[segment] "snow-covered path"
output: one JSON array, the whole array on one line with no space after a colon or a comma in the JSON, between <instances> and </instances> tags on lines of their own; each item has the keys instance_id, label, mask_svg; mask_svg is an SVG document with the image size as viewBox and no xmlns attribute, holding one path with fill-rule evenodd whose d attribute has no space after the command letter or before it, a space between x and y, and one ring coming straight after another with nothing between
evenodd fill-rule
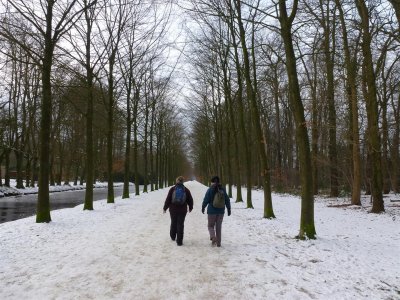
<instances>
[{"instance_id":1,"label":"snow-covered path","mask_svg":"<svg viewBox=\"0 0 400 300\"><path fill-rule=\"evenodd\" d=\"M0 299L364 299L400 299L400 220L386 215L373 215L354 210L328 208L322 203L316 203L316 225L318 236L317 241L298 241L293 238L298 230L300 201L297 197L273 195L274 207L277 220L262 220L262 192L254 192L254 210L248 210L243 203L233 203L232 216L224 219L223 227L222 248L211 248L206 225L206 215L201 214L201 202L207 188L197 182L189 182L185 185L191 190L195 202L193 212L186 216L184 246L179 248L169 237L169 214L162 214L162 208L168 189L162 190L125 199L116 199L116 203L111 205L96 200L94 212L82 211L82 206L52 212L53 223L37 225L32 217L0 225Z\"/></svg>"}]
</instances>

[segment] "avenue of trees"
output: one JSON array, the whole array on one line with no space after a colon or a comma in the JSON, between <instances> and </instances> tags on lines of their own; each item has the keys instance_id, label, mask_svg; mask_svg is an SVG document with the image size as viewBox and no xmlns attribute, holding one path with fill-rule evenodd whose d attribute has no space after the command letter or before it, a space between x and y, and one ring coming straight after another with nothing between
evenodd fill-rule
<instances>
[{"instance_id":1,"label":"avenue of trees","mask_svg":"<svg viewBox=\"0 0 400 300\"><path fill-rule=\"evenodd\" d=\"M5 166L4 174L0 173L0 184L10 185L10 163L15 161L17 188L39 184L37 222L50 222L49 184L87 184L84 209L93 210L93 183L97 180L108 181L108 202L114 202L113 181L124 181L124 197L129 197L129 182L135 182L135 193L139 195L139 184L144 184L145 192L171 185L176 175L191 171L188 152L197 178L206 184L211 175L219 174L228 187L228 194L238 202L245 201L247 208L253 208L251 186L264 190L264 218L275 218L271 191L300 193L302 202L299 238L315 238L314 213L314 195L327 194L332 197L349 196L353 205L359 205L362 192L371 195L372 213L384 212L383 193L400 192L400 65L399 36L400 2L396 0L221 0L140 1L119 0L1 0L0 38L0 165ZM188 79L187 111L175 104L178 91L173 80L175 66L170 57L171 13L176 9L185 13L186 39L183 53ZM186 125L190 124L190 146L186 142ZM242 186L248 187L244 196Z\"/></svg>"},{"instance_id":2,"label":"avenue of trees","mask_svg":"<svg viewBox=\"0 0 400 300\"><path fill-rule=\"evenodd\" d=\"M313 210L314 196L321 193L334 197L351 195L351 204L359 205L362 191L371 195L372 213L384 212L383 193L400 192L399 155L400 119L399 109L400 100L399 85L400 75L399 26L400 6L398 1L299 0L288 1L282 0L187 0L183 6L193 19L187 27L191 49L188 61L191 65L191 104L197 111L192 117L193 130L191 139L196 170L205 183L210 173L219 173L227 184L229 193L237 202L245 200L248 208L252 207L251 189L247 189L247 195L242 195L241 186L260 187L264 189L264 218L275 218L270 191L301 193L302 205L299 238L313 238L315 234ZM237 186L237 194L232 196L232 185Z\"/></svg>"},{"instance_id":3,"label":"avenue of trees","mask_svg":"<svg viewBox=\"0 0 400 300\"><path fill-rule=\"evenodd\" d=\"M39 185L36 222L50 222L49 185L74 184L86 184L84 209L93 210L93 183L97 180L108 181L108 203L114 202L113 181L124 181L124 198L129 197L129 182L135 182L135 193L139 195L139 184L145 185L144 191L162 188L173 183L176 175L190 169L185 153L185 129L177 116L178 110L172 101L175 97L171 81L172 66L167 64L169 53L167 36L172 5L166 1L88 0L37 0L31 1L1 0L0 41L0 90L0 165L4 166L4 174L0 174L0 183L9 186L11 177L10 162L15 162L15 176L18 188Z\"/></svg>"}]
</instances>

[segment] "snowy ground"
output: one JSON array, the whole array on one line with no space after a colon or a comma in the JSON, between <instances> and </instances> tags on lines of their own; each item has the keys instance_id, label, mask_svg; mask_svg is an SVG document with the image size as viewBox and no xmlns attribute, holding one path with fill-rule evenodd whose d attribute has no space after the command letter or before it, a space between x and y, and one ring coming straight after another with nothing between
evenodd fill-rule
<instances>
[{"instance_id":1,"label":"snowy ground","mask_svg":"<svg viewBox=\"0 0 400 300\"><path fill-rule=\"evenodd\" d=\"M400 299L400 218L398 213L375 215L360 209L327 207L326 201L318 200L315 205L315 219L318 239L311 241L298 241L293 238L298 232L299 222L300 199L293 196L273 194L274 208L277 219L271 221L262 218L262 192L254 192L254 210L245 209L244 203L232 203L232 216L224 218L222 248L211 248L206 225L206 216L201 213L201 203L206 187L196 182L189 182L185 185L191 190L195 201L194 211L186 216L184 246L179 248L169 237L169 214L162 214L162 206L168 190L166 189L125 199L116 198L116 204L107 204L103 201L95 201L93 212L83 211L81 206L51 212L53 223L36 225L34 217L0 224L0 299L368 299Z\"/></svg>"}]
</instances>

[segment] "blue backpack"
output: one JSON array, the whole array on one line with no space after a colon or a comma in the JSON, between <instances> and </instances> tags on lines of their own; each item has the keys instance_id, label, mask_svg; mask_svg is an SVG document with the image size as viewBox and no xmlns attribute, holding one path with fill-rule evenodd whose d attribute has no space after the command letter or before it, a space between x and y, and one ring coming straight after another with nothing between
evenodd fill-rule
<instances>
[{"instance_id":1,"label":"blue backpack","mask_svg":"<svg viewBox=\"0 0 400 300\"><path fill-rule=\"evenodd\" d=\"M179 205L181 205L185 204L186 200L186 196L185 187L182 185L176 185L175 188L174 193L173 191L171 203Z\"/></svg>"}]
</instances>

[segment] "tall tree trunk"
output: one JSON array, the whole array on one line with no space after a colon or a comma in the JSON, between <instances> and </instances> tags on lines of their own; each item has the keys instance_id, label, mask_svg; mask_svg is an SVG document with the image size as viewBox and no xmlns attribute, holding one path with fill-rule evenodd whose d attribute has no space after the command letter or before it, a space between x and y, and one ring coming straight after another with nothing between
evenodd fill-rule
<instances>
[{"instance_id":1,"label":"tall tree trunk","mask_svg":"<svg viewBox=\"0 0 400 300\"><path fill-rule=\"evenodd\" d=\"M151 121L149 137L150 141L149 147L150 161L150 177L151 191L153 191L155 190L155 186L154 182L155 178L154 169L154 152L153 145L154 129L155 109L155 103L156 103L155 99L152 99L151 112Z\"/></svg>"},{"instance_id":2,"label":"tall tree trunk","mask_svg":"<svg viewBox=\"0 0 400 300\"><path fill-rule=\"evenodd\" d=\"M14 151L16 159L16 169L17 173L16 184L16 188L20 189L24 189L23 178L22 174L23 162L23 153L19 150L15 150L17 151Z\"/></svg>"},{"instance_id":3,"label":"tall tree trunk","mask_svg":"<svg viewBox=\"0 0 400 300\"><path fill-rule=\"evenodd\" d=\"M54 46L51 35L52 31L52 24L53 2L49 1L47 9L47 25L45 43L44 56L42 64L42 95L41 110L40 131L39 178L38 183L39 187L38 192L38 197L36 223L51 222L50 210L49 187L49 175L50 167L49 163L51 131L52 111L52 98L51 71Z\"/></svg>"},{"instance_id":4,"label":"tall tree trunk","mask_svg":"<svg viewBox=\"0 0 400 300\"><path fill-rule=\"evenodd\" d=\"M56 182L55 184L54 166L54 163L55 155L53 150L50 154L50 163L49 168L50 184L51 186L55 186ZM54 147L51 148L54 149Z\"/></svg>"},{"instance_id":5,"label":"tall tree trunk","mask_svg":"<svg viewBox=\"0 0 400 300\"><path fill-rule=\"evenodd\" d=\"M218 154L217 165L217 174L221 174L220 175L222 179L222 183L226 183L224 160L223 159L222 147L223 143L223 119L221 99L221 90L220 83L221 85L220 79L219 68L216 75L217 79L217 103L216 107L217 125L216 135L217 137L216 141L217 149L216 153Z\"/></svg>"},{"instance_id":6,"label":"tall tree trunk","mask_svg":"<svg viewBox=\"0 0 400 300\"><path fill-rule=\"evenodd\" d=\"M57 178L57 185L61 186L62 185L62 181L64 170L64 160L63 149L62 151L63 146L61 142L60 132L58 136L59 142L59 172Z\"/></svg>"},{"instance_id":7,"label":"tall tree trunk","mask_svg":"<svg viewBox=\"0 0 400 300\"><path fill-rule=\"evenodd\" d=\"M93 16L94 10L87 8L87 0L84 0L85 8L84 12L86 25L86 41L85 54L86 62L85 61L86 72L87 105L86 110L86 150L85 165L86 175L85 198L83 210L93 210L93 193L95 177L94 176L94 152L93 145L94 141L93 134L94 102L93 87L94 74L93 73L93 68L91 64L91 47L92 29L94 20ZM82 181L83 176L81 176Z\"/></svg>"},{"instance_id":8,"label":"tall tree trunk","mask_svg":"<svg viewBox=\"0 0 400 300\"><path fill-rule=\"evenodd\" d=\"M147 95L145 95L146 99L145 108L145 126L144 131L145 129L144 136L143 146L144 156L144 173L143 175L144 179L144 183L143 192L146 193L148 192L148 151L147 147L148 139L148 129L149 111Z\"/></svg>"},{"instance_id":9,"label":"tall tree trunk","mask_svg":"<svg viewBox=\"0 0 400 300\"><path fill-rule=\"evenodd\" d=\"M140 92L139 87L136 86L135 89L134 101L133 114L133 129L134 147L133 151L134 169L135 194L135 195L139 195L140 193L139 179L138 160L138 112L139 98Z\"/></svg>"},{"instance_id":10,"label":"tall tree trunk","mask_svg":"<svg viewBox=\"0 0 400 300\"><path fill-rule=\"evenodd\" d=\"M36 153L33 159L32 168L32 178L31 185L29 186L34 187L35 187L35 181L38 180L37 169L38 169L37 165L38 161L38 159L36 155Z\"/></svg>"},{"instance_id":11,"label":"tall tree trunk","mask_svg":"<svg viewBox=\"0 0 400 300\"><path fill-rule=\"evenodd\" d=\"M352 179L352 198L351 203L354 205L361 205L360 197L361 195L361 161L360 154L359 135L358 112L357 85L356 87L357 63L356 52L352 60L348 39L348 35L344 15L342 6L339 0L335 0L339 13L340 22L341 22L345 60L345 67L347 75L346 86L346 92L350 106L350 117L351 131L352 155L353 176Z\"/></svg>"},{"instance_id":12,"label":"tall tree trunk","mask_svg":"<svg viewBox=\"0 0 400 300\"><path fill-rule=\"evenodd\" d=\"M312 88L312 126L311 132L312 146L312 150L311 154L312 158L312 166L313 190L313 194L316 195L319 193L318 176L319 172L318 171L319 167L318 166L318 150L319 128L318 120L320 112L318 108L317 89L317 85L315 81ZM316 73L316 69L314 72Z\"/></svg>"},{"instance_id":13,"label":"tall tree trunk","mask_svg":"<svg viewBox=\"0 0 400 300\"><path fill-rule=\"evenodd\" d=\"M338 172L337 168L338 164L337 156L336 135L336 113L334 91L335 91L334 80L334 53L331 52L335 50L331 44L331 40L334 35L331 31L331 26L329 18L329 12L330 10L328 6L327 13L327 19L325 20L324 33L324 49L325 59L327 78L327 96L328 110L329 140L329 144L328 148L330 164L330 197L336 197L339 195L338 184ZM333 40L333 45L335 44Z\"/></svg>"},{"instance_id":14,"label":"tall tree trunk","mask_svg":"<svg viewBox=\"0 0 400 300\"><path fill-rule=\"evenodd\" d=\"M28 187L30 186L31 180L31 164L32 160L30 155L28 154L26 158L25 171L25 186ZM0 164L1 166L1 161Z\"/></svg>"},{"instance_id":15,"label":"tall tree trunk","mask_svg":"<svg viewBox=\"0 0 400 300\"><path fill-rule=\"evenodd\" d=\"M108 105L107 114L108 116L107 121L108 125L107 138L107 177L108 184L107 203L115 203L114 195L113 164L113 150L114 128L114 71L114 67L116 51L117 50L113 49L109 59L109 64L108 87Z\"/></svg>"},{"instance_id":16,"label":"tall tree trunk","mask_svg":"<svg viewBox=\"0 0 400 300\"><path fill-rule=\"evenodd\" d=\"M364 0L356 0L357 9L361 18L362 35L363 39L362 45L363 57L363 71L365 75L367 90L366 104L368 124L368 145L371 161L372 168L371 189L373 203L371 212L378 213L384 211L384 205L382 191L382 184L381 147L378 122L378 108L376 86L375 75L371 50L371 34L369 30L369 14L368 9Z\"/></svg>"},{"instance_id":17,"label":"tall tree trunk","mask_svg":"<svg viewBox=\"0 0 400 300\"><path fill-rule=\"evenodd\" d=\"M5 163L5 185L6 187L10 187L10 156L11 150L8 148L7 147L4 151Z\"/></svg>"},{"instance_id":18,"label":"tall tree trunk","mask_svg":"<svg viewBox=\"0 0 400 300\"><path fill-rule=\"evenodd\" d=\"M86 166L85 166L81 169L81 173L79 185L80 185L82 186L84 182L85 178L86 170ZM94 181L93 183L95 183Z\"/></svg>"},{"instance_id":19,"label":"tall tree trunk","mask_svg":"<svg viewBox=\"0 0 400 300\"><path fill-rule=\"evenodd\" d=\"M360 145L359 123L358 118L359 117L358 110L358 102L356 80L356 67L357 63L354 57L349 67L350 73L348 73L349 80L347 90L348 96L350 100L351 106L351 119L352 127L351 125L352 133L351 135L352 139L352 153L353 167L352 190L352 198L351 203L354 205L361 205L361 168ZM354 76L349 74L354 73Z\"/></svg>"},{"instance_id":20,"label":"tall tree trunk","mask_svg":"<svg viewBox=\"0 0 400 300\"><path fill-rule=\"evenodd\" d=\"M85 168L81 169L85 171L86 174L85 197L83 210L93 210L93 200L94 178L94 161L93 138L93 120L94 112L93 79L92 69L90 67L90 57L86 60L87 68L87 96L86 121L86 145L85 149L86 153L85 160ZM79 169L78 166L77 173L78 175ZM82 182L83 177L82 175L81 180ZM91 41L87 41L87 43Z\"/></svg>"},{"instance_id":21,"label":"tall tree trunk","mask_svg":"<svg viewBox=\"0 0 400 300\"><path fill-rule=\"evenodd\" d=\"M390 191L390 181L389 168L388 145L389 137L388 126L389 128L387 116L388 110L387 106L388 102L387 95L387 88L384 77L383 88L383 98L381 102L382 104L382 129L381 127L382 135L382 161L383 189L383 193L387 195Z\"/></svg>"},{"instance_id":22,"label":"tall tree trunk","mask_svg":"<svg viewBox=\"0 0 400 300\"><path fill-rule=\"evenodd\" d=\"M162 163L161 158L161 148L162 150L161 143L161 134L162 120L160 120L156 132L156 177L156 184L155 189L157 190L163 188L163 187L161 184Z\"/></svg>"},{"instance_id":23,"label":"tall tree trunk","mask_svg":"<svg viewBox=\"0 0 400 300\"><path fill-rule=\"evenodd\" d=\"M162 147L160 147L160 188L168 187L167 186L167 176L166 149L168 147L167 134L164 129L164 124L163 122L163 127L160 131L160 135L159 139L162 140ZM164 140L161 139L165 138L164 139Z\"/></svg>"},{"instance_id":24,"label":"tall tree trunk","mask_svg":"<svg viewBox=\"0 0 400 300\"><path fill-rule=\"evenodd\" d=\"M83 210L93 210L93 200L94 178L94 161L93 138L93 127L94 107L93 84L93 75L92 70L90 67L90 58L86 61L87 67L87 96L88 94L86 113L86 161L85 163L86 177L85 198Z\"/></svg>"},{"instance_id":25,"label":"tall tree trunk","mask_svg":"<svg viewBox=\"0 0 400 300\"><path fill-rule=\"evenodd\" d=\"M129 83L128 83L126 107L127 116L126 121L126 127L127 125L126 132L125 151L124 172L124 178L123 193L122 198L124 199L129 198L129 188L130 170L131 136L132 125L131 114L131 109L130 104L131 100L130 97L131 91L131 87Z\"/></svg>"},{"instance_id":26,"label":"tall tree trunk","mask_svg":"<svg viewBox=\"0 0 400 300\"><path fill-rule=\"evenodd\" d=\"M336 129L336 118L335 95L334 72L335 33L335 24L331 20L332 10L330 6L331 2L329 1L320 1L319 4L320 12L321 16L306 4L309 10L318 21L323 30L323 48L325 61L326 83L327 84L326 91L326 98L328 109L328 150L329 162L330 184L330 197L336 197L339 195L338 182L338 171L337 167L338 163L337 154ZM315 186L314 191L315 193Z\"/></svg>"},{"instance_id":27,"label":"tall tree trunk","mask_svg":"<svg viewBox=\"0 0 400 300\"><path fill-rule=\"evenodd\" d=\"M78 161L75 166L74 181L73 185L76 186L78 185L78 181L79 177L80 165Z\"/></svg>"},{"instance_id":28,"label":"tall tree trunk","mask_svg":"<svg viewBox=\"0 0 400 300\"><path fill-rule=\"evenodd\" d=\"M72 165L70 164L66 167L64 178L64 185L70 185L70 179L71 169Z\"/></svg>"},{"instance_id":29,"label":"tall tree trunk","mask_svg":"<svg viewBox=\"0 0 400 300\"><path fill-rule=\"evenodd\" d=\"M227 150L226 148L227 154L226 160L227 164L227 168L228 188L228 194L229 198L232 198L232 172L231 153L231 149L232 145L231 138L231 131L230 126L225 126L226 132L226 140ZM229 116L225 116L224 120L226 120L228 117Z\"/></svg>"},{"instance_id":30,"label":"tall tree trunk","mask_svg":"<svg viewBox=\"0 0 400 300\"><path fill-rule=\"evenodd\" d=\"M242 162L240 158L239 147L237 128L235 122L233 103L231 94L231 90L228 77L227 79L227 71L224 67L224 82L226 79L226 85L224 88L225 92L225 96L227 100L228 104L229 119L230 129L231 127L233 132L234 150L234 154L236 169L235 184L236 182L236 202L243 202L242 191Z\"/></svg>"},{"instance_id":31,"label":"tall tree trunk","mask_svg":"<svg viewBox=\"0 0 400 300\"><path fill-rule=\"evenodd\" d=\"M297 11L298 4L298 0L294 0L292 11L288 17L285 0L279 0L279 18L281 35L285 46L286 62L286 66L289 82L289 101L294 117L296 125L296 138L299 151L300 175L301 184L302 188L301 193L301 212L300 229L298 237L301 239L307 238L314 239L316 234L314 222L314 206L313 189L311 167L311 158L309 142L305 118L304 113L304 109L301 97L296 65L296 59L293 45L291 27Z\"/></svg>"},{"instance_id":32,"label":"tall tree trunk","mask_svg":"<svg viewBox=\"0 0 400 300\"><path fill-rule=\"evenodd\" d=\"M254 88L251 77L251 73L250 60L245 38L245 32L241 16L241 4L240 0L235 0L239 26L240 38L245 66L244 70L244 74L246 82L246 91L251 107L252 119L253 119L259 154L261 159L261 175L263 179L264 197L264 218L275 218L273 210L271 192L270 173L266 151L266 141L262 132L260 116L256 94L257 92ZM248 201L248 207L253 207L251 202Z\"/></svg>"},{"instance_id":33,"label":"tall tree trunk","mask_svg":"<svg viewBox=\"0 0 400 300\"><path fill-rule=\"evenodd\" d=\"M234 12L232 7L230 7L231 11L231 19L229 23L230 31L232 38L232 45L234 49L235 63L237 74L237 81L238 87L236 99L235 99L238 105L238 114L240 135L241 135L244 148L245 158L246 179L247 187L247 208L253 208L251 198L252 181L251 180L251 154L248 143L248 135L246 129L244 114L243 93L243 85L242 78L241 74L242 70L240 63L240 58L238 52L238 45L236 40L235 31L233 24L233 16ZM240 201L238 198L236 202Z\"/></svg>"},{"instance_id":34,"label":"tall tree trunk","mask_svg":"<svg viewBox=\"0 0 400 300\"><path fill-rule=\"evenodd\" d=\"M243 202L242 189L242 168L243 164L241 158L240 159L239 142L238 138L239 139L235 120L233 104L233 100L231 95L230 92L230 87L226 92L226 94L228 102L229 117L230 123L231 128L233 128L234 146L234 153L236 169L235 184L236 182L236 203Z\"/></svg>"},{"instance_id":35,"label":"tall tree trunk","mask_svg":"<svg viewBox=\"0 0 400 300\"><path fill-rule=\"evenodd\" d=\"M277 166L276 165L277 170L276 175L276 191L283 191L283 175L282 156L281 133L281 116L279 104L279 84L277 70L277 66L274 66L274 73L273 82L272 86L273 90L274 106L276 119L275 124L276 148L277 156L276 160Z\"/></svg>"},{"instance_id":36,"label":"tall tree trunk","mask_svg":"<svg viewBox=\"0 0 400 300\"><path fill-rule=\"evenodd\" d=\"M113 109L114 109L112 104L109 104L108 111L108 116L107 121L108 125L107 140L107 180L108 184L107 203L114 203L114 197L113 176L113 126L113 113L114 115ZM114 101L110 99L111 98L110 96L109 100L110 101Z\"/></svg>"},{"instance_id":37,"label":"tall tree trunk","mask_svg":"<svg viewBox=\"0 0 400 300\"><path fill-rule=\"evenodd\" d=\"M386 66L388 51L386 43L385 46L382 50L380 57L377 64L378 65L377 69L380 69L382 83L381 88L381 93L377 95L380 97L379 102L381 103L382 121L382 161L383 183L383 193L386 194L390 193L391 187L390 161L389 154L390 151L389 146L389 128L388 111L389 99L391 98L388 85L391 82L389 77L392 72L394 65L398 62L396 60L387 68L382 66Z\"/></svg>"}]
</instances>

